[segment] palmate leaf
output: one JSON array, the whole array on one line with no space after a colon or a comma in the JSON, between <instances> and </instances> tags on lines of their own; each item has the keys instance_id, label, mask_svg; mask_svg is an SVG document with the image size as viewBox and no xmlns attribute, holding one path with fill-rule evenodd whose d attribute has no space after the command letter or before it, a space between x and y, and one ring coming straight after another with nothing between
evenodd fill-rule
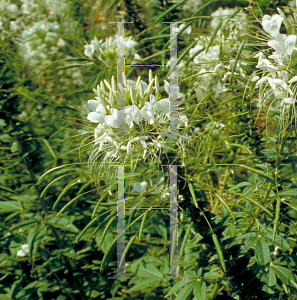
<instances>
[{"instance_id":1,"label":"palmate leaf","mask_svg":"<svg viewBox=\"0 0 297 300\"><path fill-rule=\"evenodd\" d=\"M137 291L142 291L147 288L155 288L160 286L160 279L156 278L152 278L144 280L141 278L139 278L139 280L136 285L135 285L127 291L127 293Z\"/></svg>"},{"instance_id":2,"label":"palmate leaf","mask_svg":"<svg viewBox=\"0 0 297 300\"><path fill-rule=\"evenodd\" d=\"M176 300L182 300L186 299L188 295L192 292L193 288L193 285L196 283L194 282L190 283L188 285L184 286L184 288L180 291L175 299Z\"/></svg>"},{"instance_id":3,"label":"palmate leaf","mask_svg":"<svg viewBox=\"0 0 297 300\"><path fill-rule=\"evenodd\" d=\"M20 211L23 209L21 205L21 204L17 203L19 202L13 201L0 201L0 213L6 213Z\"/></svg>"},{"instance_id":4,"label":"palmate leaf","mask_svg":"<svg viewBox=\"0 0 297 300\"><path fill-rule=\"evenodd\" d=\"M263 239L258 239L257 244L256 242L256 247L255 251L256 257L258 261L258 264L263 265L265 265L269 263L270 261L270 251L268 246L265 240Z\"/></svg>"},{"instance_id":5,"label":"palmate leaf","mask_svg":"<svg viewBox=\"0 0 297 300\"><path fill-rule=\"evenodd\" d=\"M197 280L195 279L185 279L178 282L178 283L174 285L166 295L165 298L175 293L177 293L180 289L186 285L190 285L188 284L193 283Z\"/></svg>"},{"instance_id":6,"label":"palmate leaf","mask_svg":"<svg viewBox=\"0 0 297 300\"><path fill-rule=\"evenodd\" d=\"M34 260L35 254L37 250L42 238L46 235L47 231L45 224L40 224L38 225L33 227L29 233L27 239L27 240L29 251L30 256L34 262Z\"/></svg>"},{"instance_id":7,"label":"palmate leaf","mask_svg":"<svg viewBox=\"0 0 297 300\"><path fill-rule=\"evenodd\" d=\"M134 273L138 275L139 277L150 278L156 279L157 278L162 278L163 276L161 272L154 266L150 264L144 264L138 265L132 264L129 269Z\"/></svg>"},{"instance_id":8,"label":"palmate leaf","mask_svg":"<svg viewBox=\"0 0 297 300\"><path fill-rule=\"evenodd\" d=\"M297 284L295 280L294 276L291 270L287 268L275 264L271 264L271 266L275 273L284 284L288 285L292 285L296 288L297 288Z\"/></svg>"},{"instance_id":9,"label":"palmate leaf","mask_svg":"<svg viewBox=\"0 0 297 300\"><path fill-rule=\"evenodd\" d=\"M268 286L275 286L276 284L276 277L272 267L270 265L269 270L269 271L267 279L268 279L267 282Z\"/></svg>"},{"instance_id":10,"label":"palmate leaf","mask_svg":"<svg viewBox=\"0 0 297 300\"><path fill-rule=\"evenodd\" d=\"M274 245L278 246L281 250L282 249L289 251L293 251L292 250L288 244L285 239L278 235L276 235L274 243ZM263 236L263 237L267 242L272 244L273 237L272 233L265 233Z\"/></svg>"},{"instance_id":11,"label":"palmate leaf","mask_svg":"<svg viewBox=\"0 0 297 300\"><path fill-rule=\"evenodd\" d=\"M195 283L194 284L193 292L195 296L195 299L200 300L206 300L207 298L207 291L206 293L207 288L206 283L204 281L200 281Z\"/></svg>"}]
</instances>

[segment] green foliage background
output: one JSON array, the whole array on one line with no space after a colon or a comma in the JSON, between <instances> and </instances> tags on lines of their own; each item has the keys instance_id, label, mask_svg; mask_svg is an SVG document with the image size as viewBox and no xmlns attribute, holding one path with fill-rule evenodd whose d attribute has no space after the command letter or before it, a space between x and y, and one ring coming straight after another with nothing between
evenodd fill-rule
<instances>
[{"instance_id":1,"label":"green foliage background","mask_svg":"<svg viewBox=\"0 0 297 300\"><path fill-rule=\"evenodd\" d=\"M50 62L32 69L24 64L14 39L9 35L0 41L0 95L0 142L0 194L1 264L0 299L165 299L261 299L293 299L297 298L296 213L296 132L287 137L287 144L281 154L272 129L266 136L265 126L255 126L258 110L251 102L252 95L243 95L244 88L235 75L229 81L232 97L219 99L212 95L203 95L203 99L191 88L197 80L194 67L186 75L191 78L180 83L180 90L187 96L183 108L192 114L189 118L192 127L201 127L210 122L223 122L225 127L220 136L212 135L215 126L203 132L191 146L189 158L192 162L189 168L181 169L178 176L180 201L179 222L179 274L189 279L163 280L169 271L169 214L164 211L149 211L146 215L141 211L127 212L127 226L139 216L139 220L126 231L126 242L133 241L126 256L127 270L126 276L135 276L128 280L109 280L116 272L115 252L116 228L116 185L108 187L108 178L99 182L91 181L87 169L88 145L82 145L82 139L91 142L94 128L86 120L86 101L94 97L93 89L102 80L117 76L116 53L101 60L88 59L83 54L85 45L96 36L101 39L114 35L117 28L107 22L123 19L134 23L127 25L126 35L137 41L137 53L143 58L154 56L143 62L165 64L169 59L168 38L164 21L176 21L190 18L195 12L192 8L182 9L182 5L170 10L175 3L168 1L138 1L130 0L93 2L77 0L70 1L67 9L58 16L60 37L67 43L64 50L53 55ZM208 16L219 7L242 7L249 17L276 14L276 8L287 5L286 1L213 1L197 14L197 19L192 22L192 34L211 36ZM178 41L179 53L191 65L188 46L193 42L190 38L181 36ZM281 203L278 231L273 243L273 225L278 193L289 201ZM139 76L148 81L148 68L126 68L127 79L135 79ZM142 164L137 171L140 177L127 180L127 193L138 179L147 177L147 165ZM257 64L257 59L240 57L249 76ZM152 73L158 75L160 82L168 77L166 68L154 68ZM29 244L29 255L21 258L15 255L23 244ZM276 186L268 183L275 183L273 174L277 166L280 172ZM81 73L82 82L78 81L73 74L78 69ZM74 201L56 218L57 213L72 200ZM154 173L151 178L156 179L161 175ZM90 220L96 207L95 219ZM233 51L230 55L233 59L237 54ZM280 248L274 256L275 246ZM297 65L295 57L291 66ZM14 1L19 7L22 1ZM246 85L248 80L240 78ZM168 178L168 170L163 175Z\"/></svg>"}]
</instances>

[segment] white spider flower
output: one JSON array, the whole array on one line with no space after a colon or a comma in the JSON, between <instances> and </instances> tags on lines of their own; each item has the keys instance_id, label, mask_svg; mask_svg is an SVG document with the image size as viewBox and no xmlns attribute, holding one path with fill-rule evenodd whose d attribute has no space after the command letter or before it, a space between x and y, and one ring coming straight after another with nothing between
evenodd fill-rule
<instances>
[{"instance_id":1,"label":"white spider flower","mask_svg":"<svg viewBox=\"0 0 297 300\"><path fill-rule=\"evenodd\" d=\"M267 80L268 82L268 76L265 76L259 80L258 81L255 86L258 86L266 82Z\"/></svg>"},{"instance_id":2,"label":"white spider flower","mask_svg":"<svg viewBox=\"0 0 297 300\"><path fill-rule=\"evenodd\" d=\"M139 183L141 182L137 182L135 183L133 188L131 192L134 193L132 192L137 192L142 194L142 193L146 192L147 188L147 181L142 181L144 182Z\"/></svg>"},{"instance_id":3,"label":"white spider flower","mask_svg":"<svg viewBox=\"0 0 297 300\"><path fill-rule=\"evenodd\" d=\"M275 40L268 41L268 45L274 49L277 53L283 56L290 55L291 55L295 47L296 41L296 36L294 35L287 36L283 34L280 34L275 37Z\"/></svg>"},{"instance_id":4,"label":"white spider flower","mask_svg":"<svg viewBox=\"0 0 297 300\"><path fill-rule=\"evenodd\" d=\"M89 44L84 46L85 50L84 53L87 57L92 58L93 55L95 51L95 45L93 44Z\"/></svg>"},{"instance_id":5,"label":"white spider flower","mask_svg":"<svg viewBox=\"0 0 297 300\"><path fill-rule=\"evenodd\" d=\"M259 61L257 66L255 67L258 68L269 68L274 70L278 70L277 69L268 59L263 59L259 58Z\"/></svg>"},{"instance_id":6,"label":"white spider flower","mask_svg":"<svg viewBox=\"0 0 297 300\"><path fill-rule=\"evenodd\" d=\"M279 34L279 32L283 19L280 15L276 14L272 16L272 17L268 15L264 15L263 19L262 20L262 26L264 30L265 31L272 36L275 37Z\"/></svg>"},{"instance_id":7,"label":"white spider flower","mask_svg":"<svg viewBox=\"0 0 297 300\"><path fill-rule=\"evenodd\" d=\"M132 40L131 41L131 36L130 38L126 38L124 39L121 35L120 37L116 39L116 41L119 47L124 47L128 49L133 47L138 43L136 42Z\"/></svg>"},{"instance_id":8,"label":"white spider flower","mask_svg":"<svg viewBox=\"0 0 297 300\"><path fill-rule=\"evenodd\" d=\"M156 107L156 100L155 96L151 95L150 98L150 102L145 102L145 106L141 109L141 113L144 119L145 119L150 123L148 124L153 124L155 121L154 115Z\"/></svg>"},{"instance_id":9,"label":"white spider flower","mask_svg":"<svg viewBox=\"0 0 297 300\"><path fill-rule=\"evenodd\" d=\"M190 34L192 30L192 26L191 25L187 27L183 32L184 33ZM175 29L176 34L177 33L186 26L184 25L186 24L182 24L180 27Z\"/></svg>"},{"instance_id":10,"label":"white spider flower","mask_svg":"<svg viewBox=\"0 0 297 300\"><path fill-rule=\"evenodd\" d=\"M291 97L287 98L285 98L282 100L281 105L287 105L285 104L289 105L294 104L296 100L295 98Z\"/></svg>"},{"instance_id":11,"label":"white spider flower","mask_svg":"<svg viewBox=\"0 0 297 300\"><path fill-rule=\"evenodd\" d=\"M251 79L251 83L252 82L258 81L260 77L256 75L257 76L255 76Z\"/></svg>"},{"instance_id":12,"label":"white spider flower","mask_svg":"<svg viewBox=\"0 0 297 300\"><path fill-rule=\"evenodd\" d=\"M23 257L25 256L29 253L29 249L28 244L25 244L21 246L21 250L18 251L16 255L19 257Z\"/></svg>"},{"instance_id":13,"label":"white spider flower","mask_svg":"<svg viewBox=\"0 0 297 300\"><path fill-rule=\"evenodd\" d=\"M290 94L293 95L292 91L291 90L283 80L275 78L276 79L271 79L273 78L268 77L268 82L272 89L275 90L276 90L276 86L282 87L285 90Z\"/></svg>"}]
</instances>

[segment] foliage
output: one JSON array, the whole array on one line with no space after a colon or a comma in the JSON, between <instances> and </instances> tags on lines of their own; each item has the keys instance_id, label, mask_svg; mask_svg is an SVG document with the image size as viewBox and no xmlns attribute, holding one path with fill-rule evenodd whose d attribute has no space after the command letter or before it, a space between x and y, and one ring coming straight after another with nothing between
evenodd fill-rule
<instances>
[{"instance_id":1,"label":"foliage","mask_svg":"<svg viewBox=\"0 0 297 300\"><path fill-rule=\"evenodd\" d=\"M93 2L76 0L50 1L3 1L0 18L0 92L1 160L0 171L1 254L0 299L9 299L295 299L297 294L296 249L296 121L296 5L292 2L266 0L256 1L138 1L130 0ZM180 21L178 36L179 133L185 136L171 139L161 134L168 132L170 116L168 108L170 70L165 67L138 68L126 67L125 86L125 108L127 129L132 136L107 136L116 133L117 49L116 25L108 21L133 21L125 26L126 64L160 64L170 66L169 25L161 22ZM125 267L127 279L109 279L116 275L117 211L117 163L125 163L125 181L126 231ZM178 275L187 279L165 279L170 272L169 241L170 173L167 164L178 164Z\"/></svg>"}]
</instances>

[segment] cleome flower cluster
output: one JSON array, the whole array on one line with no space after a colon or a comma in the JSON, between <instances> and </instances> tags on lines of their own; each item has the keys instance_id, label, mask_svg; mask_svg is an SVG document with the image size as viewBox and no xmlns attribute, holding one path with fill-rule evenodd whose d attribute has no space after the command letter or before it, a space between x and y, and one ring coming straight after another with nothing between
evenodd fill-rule
<instances>
[{"instance_id":1,"label":"cleome flower cluster","mask_svg":"<svg viewBox=\"0 0 297 300\"><path fill-rule=\"evenodd\" d=\"M277 100L281 100L280 104L283 109L283 113L290 108L290 106L296 102L295 96L295 90L293 86L293 83L297 82L297 76L290 78L290 76L287 68L290 62L290 58L294 50L296 50L295 43L296 45L296 35L290 35L280 34L280 28L284 18L280 15L276 14L272 16L266 15L265 14L262 20L262 25L263 29L269 36L269 40L267 41L267 45L274 50L273 54L266 58L263 52L259 52L255 57L258 58L258 65L255 67L260 70L256 72L252 75L251 81L256 82L255 87L260 88L258 108L264 105L267 99L272 99L273 103ZM261 79L257 74L262 73L263 75Z\"/></svg>"},{"instance_id":2,"label":"cleome flower cluster","mask_svg":"<svg viewBox=\"0 0 297 300\"><path fill-rule=\"evenodd\" d=\"M153 77L151 69L149 72L149 83L144 82L139 76L137 81L127 80L123 73L123 80L125 87L119 87L124 90L125 108L120 111L117 108L117 89L114 77L111 78L111 84L105 80L100 83L94 91L97 97L88 101L89 112L87 118L90 122L98 124L94 131L94 150L91 156L91 160L95 160L100 155L104 155L103 161L108 158L116 160L123 156L124 160L128 155L137 154L141 154L143 160L149 155L156 157L158 151L169 149L167 142L168 138L161 133L169 133L170 119L170 84L164 79L164 89L168 97L162 98L157 76ZM177 128L182 129L188 126L188 118L184 115L179 113ZM127 136L117 136L117 130L121 123L125 122ZM180 136L175 137L182 150L182 144L187 138ZM184 96L178 90L178 98L180 99Z\"/></svg>"}]
</instances>

